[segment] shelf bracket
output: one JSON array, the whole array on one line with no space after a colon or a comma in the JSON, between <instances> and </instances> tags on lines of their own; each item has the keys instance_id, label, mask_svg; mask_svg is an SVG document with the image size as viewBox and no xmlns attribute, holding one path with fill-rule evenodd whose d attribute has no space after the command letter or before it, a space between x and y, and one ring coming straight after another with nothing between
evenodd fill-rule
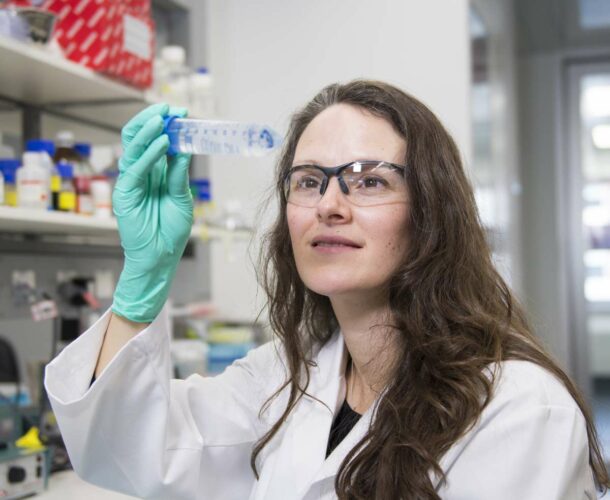
<instances>
[{"instance_id":1,"label":"shelf bracket","mask_svg":"<svg viewBox=\"0 0 610 500\"><path fill-rule=\"evenodd\" d=\"M41 111L40 107L35 106L23 103L21 103L22 117L22 139L24 144L31 139L37 139L41 137Z\"/></svg>"}]
</instances>

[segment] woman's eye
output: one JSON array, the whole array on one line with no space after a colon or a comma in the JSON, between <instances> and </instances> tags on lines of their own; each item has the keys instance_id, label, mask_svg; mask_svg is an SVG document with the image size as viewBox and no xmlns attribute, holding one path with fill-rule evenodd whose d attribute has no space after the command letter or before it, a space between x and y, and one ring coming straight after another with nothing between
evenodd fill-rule
<instances>
[{"instance_id":1,"label":"woman's eye","mask_svg":"<svg viewBox=\"0 0 610 500\"><path fill-rule=\"evenodd\" d=\"M377 177L366 177L361 179L359 183L362 187L369 188L384 188L387 184L387 180Z\"/></svg>"},{"instance_id":2,"label":"woman's eye","mask_svg":"<svg viewBox=\"0 0 610 500\"><path fill-rule=\"evenodd\" d=\"M314 189L319 188L320 184L319 180L317 178L311 177L303 177L297 181L297 187L301 189Z\"/></svg>"}]
</instances>

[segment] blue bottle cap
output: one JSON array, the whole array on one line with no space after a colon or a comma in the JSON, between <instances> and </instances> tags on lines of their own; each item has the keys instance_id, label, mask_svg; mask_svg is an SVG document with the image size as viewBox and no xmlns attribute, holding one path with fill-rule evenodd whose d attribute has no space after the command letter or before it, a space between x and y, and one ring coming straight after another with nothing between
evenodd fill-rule
<instances>
[{"instance_id":1,"label":"blue bottle cap","mask_svg":"<svg viewBox=\"0 0 610 500\"><path fill-rule=\"evenodd\" d=\"M198 67L196 71L199 74L209 74L209 71L207 67L203 66L199 67Z\"/></svg>"},{"instance_id":2,"label":"blue bottle cap","mask_svg":"<svg viewBox=\"0 0 610 500\"><path fill-rule=\"evenodd\" d=\"M4 172L5 169L10 169L14 170L18 168L21 164L21 160L14 158L0 158L0 170L1 168Z\"/></svg>"},{"instance_id":3,"label":"blue bottle cap","mask_svg":"<svg viewBox=\"0 0 610 500\"><path fill-rule=\"evenodd\" d=\"M70 179L74 177L73 170L73 165L69 163L61 161L57 164L57 169L59 174L62 178L66 178Z\"/></svg>"},{"instance_id":4,"label":"blue bottle cap","mask_svg":"<svg viewBox=\"0 0 610 500\"><path fill-rule=\"evenodd\" d=\"M83 157L85 158L89 158L91 154L91 144L89 143L75 143L74 148L75 151Z\"/></svg>"},{"instance_id":5,"label":"blue bottle cap","mask_svg":"<svg viewBox=\"0 0 610 500\"><path fill-rule=\"evenodd\" d=\"M0 170L4 176L5 183L11 184L15 184L16 180L16 171L20 166L22 162L18 159L11 159L0 159Z\"/></svg>"},{"instance_id":6,"label":"blue bottle cap","mask_svg":"<svg viewBox=\"0 0 610 500\"><path fill-rule=\"evenodd\" d=\"M200 186L200 187L209 189L210 185L210 180L207 178L195 178L190 181L192 185Z\"/></svg>"},{"instance_id":7,"label":"blue bottle cap","mask_svg":"<svg viewBox=\"0 0 610 500\"><path fill-rule=\"evenodd\" d=\"M210 180L206 178L200 179L192 179L190 183L194 190L194 195L198 201L205 202L211 201Z\"/></svg>"},{"instance_id":8,"label":"blue bottle cap","mask_svg":"<svg viewBox=\"0 0 610 500\"><path fill-rule=\"evenodd\" d=\"M26 141L26 151L31 152L39 152L43 151L48 153L52 157L55 153L55 145L53 141L44 139L34 139Z\"/></svg>"}]
</instances>

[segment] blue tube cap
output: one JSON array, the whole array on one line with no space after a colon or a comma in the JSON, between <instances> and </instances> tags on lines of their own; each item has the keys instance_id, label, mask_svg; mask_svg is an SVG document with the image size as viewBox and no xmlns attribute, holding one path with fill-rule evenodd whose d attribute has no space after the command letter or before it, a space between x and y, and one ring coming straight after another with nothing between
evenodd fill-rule
<instances>
[{"instance_id":1,"label":"blue tube cap","mask_svg":"<svg viewBox=\"0 0 610 500\"><path fill-rule=\"evenodd\" d=\"M167 154L172 156L177 154L180 152L175 148L176 144L175 137L175 133L169 131L170 127L172 123L176 118L181 118L177 115L170 115L165 117L164 118L164 126L163 133L167 134L170 142L169 143Z\"/></svg>"},{"instance_id":2,"label":"blue tube cap","mask_svg":"<svg viewBox=\"0 0 610 500\"><path fill-rule=\"evenodd\" d=\"M163 133L169 137L169 146L167 149L167 154L172 156L176 155L181 152L176 148L176 131L172 130L170 133L170 128L174 120L181 117L177 115L170 115L163 118Z\"/></svg>"}]
</instances>

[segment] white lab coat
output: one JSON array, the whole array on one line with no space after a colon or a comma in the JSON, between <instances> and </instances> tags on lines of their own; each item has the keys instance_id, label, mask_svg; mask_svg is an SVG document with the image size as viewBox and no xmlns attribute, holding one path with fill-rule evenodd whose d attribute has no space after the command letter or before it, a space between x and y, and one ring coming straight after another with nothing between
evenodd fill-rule
<instances>
[{"instance_id":1,"label":"white lab coat","mask_svg":"<svg viewBox=\"0 0 610 500\"><path fill-rule=\"evenodd\" d=\"M331 411L311 398L303 398L280 431L259 456L260 479L256 481L249 464L252 446L274 423L286 404L286 390L259 419L260 406L281 383L285 375L278 343L269 343L255 349L216 378L190 377L186 380L170 380L171 367L167 321L164 312L150 326L127 343L90 388L90 382L109 317L108 312L46 367L45 385L76 473L97 485L139 497L155 499L290 500L335 499L334 478L345 455L365 433L373 412L374 404L326 460L325 453L333 416L345 397L344 372L347 352L339 332L318 352L308 392L327 404ZM440 462L447 475L447 484L437 486L441 498L449 500L575 500L596 498L592 474L588 461L588 445L584 418L566 389L548 372L529 362L505 361L495 395L472 430L452 446Z\"/></svg>"}]
</instances>

